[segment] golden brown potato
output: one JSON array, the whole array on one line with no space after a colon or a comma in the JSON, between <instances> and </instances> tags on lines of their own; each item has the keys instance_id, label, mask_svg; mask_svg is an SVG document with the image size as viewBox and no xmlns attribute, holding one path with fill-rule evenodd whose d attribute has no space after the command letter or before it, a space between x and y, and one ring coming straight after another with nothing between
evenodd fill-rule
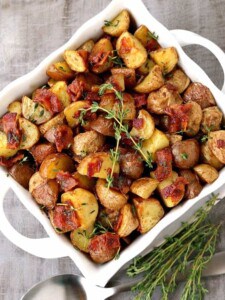
<instances>
[{"instance_id":1,"label":"golden brown potato","mask_svg":"<svg viewBox=\"0 0 225 300\"><path fill-rule=\"evenodd\" d=\"M108 70L112 67L112 63L108 58L111 54L113 50L113 47L110 41L106 38L101 38L93 47L89 57L89 62L92 67L91 68L94 73L102 73Z\"/></svg>"},{"instance_id":2,"label":"golden brown potato","mask_svg":"<svg viewBox=\"0 0 225 300\"><path fill-rule=\"evenodd\" d=\"M215 168L210 165L206 164L201 164L197 165L193 168L194 170L201 180L207 183L211 183L215 181L218 177L219 176L218 172Z\"/></svg>"},{"instance_id":3,"label":"golden brown potato","mask_svg":"<svg viewBox=\"0 0 225 300\"><path fill-rule=\"evenodd\" d=\"M75 178L77 182L77 186L84 189L88 190L93 191L96 183L95 179L93 178L87 177L89 176L82 175L77 172L75 172L74 174L73 172L73 177Z\"/></svg>"},{"instance_id":4,"label":"golden brown potato","mask_svg":"<svg viewBox=\"0 0 225 300\"><path fill-rule=\"evenodd\" d=\"M201 125L201 128L202 132L206 134L210 132L211 131L215 131L220 130L220 126L222 121L223 114L222 113L217 106L214 106L210 107L203 109L202 113L203 113Z\"/></svg>"},{"instance_id":5,"label":"golden brown potato","mask_svg":"<svg viewBox=\"0 0 225 300\"><path fill-rule=\"evenodd\" d=\"M144 63L143 65L142 65L137 69L136 70L137 73L144 76L147 76L155 65L154 61L148 58L147 59Z\"/></svg>"},{"instance_id":6,"label":"golden brown potato","mask_svg":"<svg viewBox=\"0 0 225 300\"><path fill-rule=\"evenodd\" d=\"M112 170L112 161L109 153L103 152L97 152L99 153L94 153L90 154L83 159L80 163L77 168L77 170L81 175L85 175L90 177L94 177L106 179L108 175L108 170ZM114 173L119 173L119 165L117 162L114 169Z\"/></svg>"},{"instance_id":7,"label":"golden brown potato","mask_svg":"<svg viewBox=\"0 0 225 300\"><path fill-rule=\"evenodd\" d=\"M138 27L134 34L135 37L141 42L144 47L146 47L150 37L150 32L148 28L144 25L142 25Z\"/></svg>"},{"instance_id":8,"label":"golden brown potato","mask_svg":"<svg viewBox=\"0 0 225 300\"><path fill-rule=\"evenodd\" d=\"M190 109L187 114L188 116L187 126L185 132L187 136L191 137L196 135L199 131L202 118L202 111L200 105L196 102L191 101L184 105L189 105L190 107Z\"/></svg>"},{"instance_id":9,"label":"golden brown potato","mask_svg":"<svg viewBox=\"0 0 225 300\"><path fill-rule=\"evenodd\" d=\"M138 229L142 234L147 232L155 226L160 220L164 215L164 210L162 206L158 200L154 198L151 198L144 200L140 198L134 198L133 201L137 214L139 222L139 226Z\"/></svg>"},{"instance_id":10,"label":"golden brown potato","mask_svg":"<svg viewBox=\"0 0 225 300\"><path fill-rule=\"evenodd\" d=\"M172 145L179 141L182 141L183 138L182 135L176 134L166 134L167 138L169 139L170 145Z\"/></svg>"},{"instance_id":11,"label":"golden brown potato","mask_svg":"<svg viewBox=\"0 0 225 300\"><path fill-rule=\"evenodd\" d=\"M1 131L0 132L0 156L7 158L15 155L19 149L8 149L7 144L7 137L5 133Z\"/></svg>"},{"instance_id":12,"label":"golden brown potato","mask_svg":"<svg viewBox=\"0 0 225 300\"><path fill-rule=\"evenodd\" d=\"M82 133L79 134L74 137L74 141L72 147L72 149L75 154L83 157L91 153L94 153L100 151L101 148L103 147L105 139L104 136L99 133L95 131L91 130L92 131L89 131Z\"/></svg>"},{"instance_id":13,"label":"golden brown potato","mask_svg":"<svg viewBox=\"0 0 225 300\"><path fill-rule=\"evenodd\" d=\"M40 137L40 133L38 127L29 121L24 118L19 118L19 125L22 132L22 137L20 147L20 149L29 149L38 142L38 141Z\"/></svg>"},{"instance_id":14,"label":"golden brown potato","mask_svg":"<svg viewBox=\"0 0 225 300\"><path fill-rule=\"evenodd\" d=\"M133 88L131 87L135 86L136 82L136 76L135 71L134 69L124 68L113 68L110 70L113 75L119 74L123 74L124 76L125 84L126 88Z\"/></svg>"},{"instance_id":15,"label":"golden brown potato","mask_svg":"<svg viewBox=\"0 0 225 300\"><path fill-rule=\"evenodd\" d=\"M69 156L63 153L54 153L56 154L51 154L46 157L43 161L41 165L39 170L41 175L43 178L54 179L59 171L64 171L73 172L75 168L73 161Z\"/></svg>"},{"instance_id":16,"label":"golden brown potato","mask_svg":"<svg viewBox=\"0 0 225 300\"><path fill-rule=\"evenodd\" d=\"M47 122L39 126L39 129L42 135L43 135L49 130L54 127L56 127L56 126L64 123L65 117L64 112L62 112L60 113L51 119Z\"/></svg>"},{"instance_id":17,"label":"golden brown potato","mask_svg":"<svg viewBox=\"0 0 225 300\"><path fill-rule=\"evenodd\" d=\"M89 251L88 246L89 248L90 240L90 236L94 229L94 228L92 225L91 227L86 229L82 229L78 228L74 230L70 233L70 238L73 245L75 247L84 252L88 253Z\"/></svg>"},{"instance_id":18,"label":"golden brown potato","mask_svg":"<svg viewBox=\"0 0 225 300\"><path fill-rule=\"evenodd\" d=\"M83 72L87 71L88 67L87 61L88 57L88 52L84 50L65 50L63 56L68 65L69 65L70 69L76 72Z\"/></svg>"},{"instance_id":19,"label":"golden brown potato","mask_svg":"<svg viewBox=\"0 0 225 300\"><path fill-rule=\"evenodd\" d=\"M96 192L98 196L100 203L106 208L113 210L118 210L122 208L127 202L128 200L128 196L117 191L117 190L110 188L107 187L107 183L106 180L102 179L98 179L96 186Z\"/></svg>"},{"instance_id":20,"label":"golden brown potato","mask_svg":"<svg viewBox=\"0 0 225 300\"><path fill-rule=\"evenodd\" d=\"M9 169L9 174L21 185L26 189L30 188L29 187L29 181L35 171L34 172L34 167L28 162L19 162L15 164Z\"/></svg>"},{"instance_id":21,"label":"golden brown potato","mask_svg":"<svg viewBox=\"0 0 225 300\"><path fill-rule=\"evenodd\" d=\"M139 93L149 93L162 87L164 83L164 79L161 68L157 65L155 65L149 72L149 74L136 86L135 86L134 90Z\"/></svg>"},{"instance_id":22,"label":"golden brown potato","mask_svg":"<svg viewBox=\"0 0 225 300\"><path fill-rule=\"evenodd\" d=\"M29 150L32 155L34 159L37 164L41 164L46 157L47 156L51 154L56 153L56 149L55 146L50 143L43 143L35 145Z\"/></svg>"},{"instance_id":23,"label":"golden brown potato","mask_svg":"<svg viewBox=\"0 0 225 300\"><path fill-rule=\"evenodd\" d=\"M137 217L131 204L127 203L121 208L119 217L116 229L117 234L121 237L125 237L129 235L138 227L139 223Z\"/></svg>"},{"instance_id":24,"label":"golden brown potato","mask_svg":"<svg viewBox=\"0 0 225 300\"><path fill-rule=\"evenodd\" d=\"M166 135L161 131L155 128L155 129L152 135L149 139L143 141L142 145L142 149L143 151L146 155L151 154L154 161L156 151L160 150L169 146L169 140Z\"/></svg>"},{"instance_id":25,"label":"golden brown potato","mask_svg":"<svg viewBox=\"0 0 225 300\"><path fill-rule=\"evenodd\" d=\"M207 142L201 145L201 161L204 163L208 164L212 166L216 169L219 170L223 167L223 163L221 163L213 153L209 146L208 140Z\"/></svg>"},{"instance_id":26,"label":"golden brown potato","mask_svg":"<svg viewBox=\"0 0 225 300\"><path fill-rule=\"evenodd\" d=\"M157 50L150 52L150 56L155 62L155 63L161 67L163 73L166 74L172 71L177 64L179 59L177 51L174 47L170 47L168 48L161 48Z\"/></svg>"},{"instance_id":27,"label":"golden brown potato","mask_svg":"<svg viewBox=\"0 0 225 300\"><path fill-rule=\"evenodd\" d=\"M189 85L190 84L190 80L188 76L180 69L176 69L168 75L168 80L167 78L166 82L172 84L177 90L180 94L184 92Z\"/></svg>"},{"instance_id":28,"label":"golden brown potato","mask_svg":"<svg viewBox=\"0 0 225 300\"><path fill-rule=\"evenodd\" d=\"M157 180L153 178L143 177L144 178L140 178L133 182L131 186L131 192L144 199L146 199L150 197L153 192L157 187L159 183L158 180Z\"/></svg>"},{"instance_id":29,"label":"golden brown potato","mask_svg":"<svg viewBox=\"0 0 225 300\"><path fill-rule=\"evenodd\" d=\"M80 229L87 229L91 227L95 222L98 212L98 203L96 197L90 192L84 189L80 188L76 188L75 190L64 193L61 196L61 202L64 203L71 203L75 210L76 210L80 224Z\"/></svg>"},{"instance_id":30,"label":"golden brown potato","mask_svg":"<svg viewBox=\"0 0 225 300\"><path fill-rule=\"evenodd\" d=\"M135 123L133 120L133 126L131 131L130 132L131 136L138 137L142 139L149 139L152 135L155 129L155 125L154 120L152 117L146 110L142 109L139 112L138 117L135 121L138 122L135 128ZM140 122L142 123L139 124L139 122Z\"/></svg>"},{"instance_id":31,"label":"golden brown potato","mask_svg":"<svg viewBox=\"0 0 225 300\"><path fill-rule=\"evenodd\" d=\"M55 94L62 104L64 108L68 106L71 102L70 96L69 95L67 91L67 85L65 81L58 81L52 86L50 90Z\"/></svg>"},{"instance_id":32,"label":"golden brown potato","mask_svg":"<svg viewBox=\"0 0 225 300\"><path fill-rule=\"evenodd\" d=\"M75 75L75 73L73 72L65 61L61 62L58 62L54 63L48 67L46 72L49 77L57 81L66 81L72 79Z\"/></svg>"},{"instance_id":33,"label":"golden brown potato","mask_svg":"<svg viewBox=\"0 0 225 300\"><path fill-rule=\"evenodd\" d=\"M102 117L101 115L97 117L97 119L90 121L89 125L90 127L90 129L92 129L101 134L104 136L113 136L114 138L114 133L115 133L113 125L113 120L109 119L106 119L103 115Z\"/></svg>"},{"instance_id":34,"label":"golden brown potato","mask_svg":"<svg viewBox=\"0 0 225 300\"><path fill-rule=\"evenodd\" d=\"M13 102L9 104L7 108L9 112L13 113L17 113L19 115L23 114L22 113L22 103L19 101L13 101Z\"/></svg>"},{"instance_id":35,"label":"golden brown potato","mask_svg":"<svg viewBox=\"0 0 225 300\"><path fill-rule=\"evenodd\" d=\"M105 21L105 26L102 27L102 29L105 33L115 37L119 37L121 34L129 29L130 22L130 18L129 13L127 10L123 10L111 21Z\"/></svg>"},{"instance_id":36,"label":"golden brown potato","mask_svg":"<svg viewBox=\"0 0 225 300\"><path fill-rule=\"evenodd\" d=\"M167 107L172 105L175 104L182 104L182 99L178 93L178 92L175 91L170 89L167 85L164 85L158 90L150 93L147 99L147 107L150 112L157 114L164 114Z\"/></svg>"},{"instance_id":37,"label":"golden brown potato","mask_svg":"<svg viewBox=\"0 0 225 300\"><path fill-rule=\"evenodd\" d=\"M120 162L121 172L127 177L134 179L138 179L142 174L144 170L144 166L143 161L141 157L138 153L132 152L128 152L124 154L122 153L121 152L120 158Z\"/></svg>"},{"instance_id":38,"label":"golden brown potato","mask_svg":"<svg viewBox=\"0 0 225 300\"><path fill-rule=\"evenodd\" d=\"M116 90L120 91L124 91L125 89L125 83L124 74L122 73L118 73L120 74L114 74L109 77L106 82L107 83L111 83L116 89ZM106 94L107 92L112 93L114 92L111 90L106 90Z\"/></svg>"},{"instance_id":39,"label":"golden brown potato","mask_svg":"<svg viewBox=\"0 0 225 300\"><path fill-rule=\"evenodd\" d=\"M93 48L95 43L94 44L94 40L90 39L91 40L88 40L80 46L78 50L84 50L90 53L91 52Z\"/></svg>"},{"instance_id":40,"label":"golden brown potato","mask_svg":"<svg viewBox=\"0 0 225 300\"><path fill-rule=\"evenodd\" d=\"M222 164L225 164L225 130L220 130L218 131L210 132L209 134L209 138L208 143L209 147L212 152L216 157Z\"/></svg>"},{"instance_id":41,"label":"golden brown potato","mask_svg":"<svg viewBox=\"0 0 225 300\"><path fill-rule=\"evenodd\" d=\"M210 90L205 86L200 83L198 83L194 82L196 83L191 83L185 92L183 98L185 102L192 101L196 102L200 105L202 109L207 108L207 107L216 105L215 100Z\"/></svg>"},{"instance_id":42,"label":"golden brown potato","mask_svg":"<svg viewBox=\"0 0 225 300\"><path fill-rule=\"evenodd\" d=\"M22 113L24 118L38 125L39 125L46 122L50 120L52 116L52 114L41 105L36 102L35 102L28 97L26 96L25 95L22 99Z\"/></svg>"},{"instance_id":43,"label":"golden brown potato","mask_svg":"<svg viewBox=\"0 0 225 300\"><path fill-rule=\"evenodd\" d=\"M189 140L184 140L176 143L172 145L172 152L175 166L181 169L188 169L193 167L198 163L200 154L200 148L198 143L196 139L187 139Z\"/></svg>"},{"instance_id":44,"label":"golden brown potato","mask_svg":"<svg viewBox=\"0 0 225 300\"><path fill-rule=\"evenodd\" d=\"M185 197L187 199L192 199L197 196L198 196L200 192L201 192L203 188L199 181L199 179L198 177L193 171L189 170L180 170L180 175L186 179L188 181L188 185L186 186Z\"/></svg>"},{"instance_id":45,"label":"golden brown potato","mask_svg":"<svg viewBox=\"0 0 225 300\"><path fill-rule=\"evenodd\" d=\"M147 57L147 52L146 50L138 39L134 37L131 33L127 32L123 32L118 39L116 45L116 49L119 55L123 60L127 68L136 69L139 67L146 61Z\"/></svg>"},{"instance_id":46,"label":"golden brown potato","mask_svg":"<svg viewBox=\"0 0 225 300\"><path fill-rule=\"evenodd\" d=\"M77 101L72 103L64 109L64 113L68 124L70 127L74 127L78 125L79 125L80 110L84 108L88 108L90 105L91 104L87 101Z\"/></svg>"}]
</instances>

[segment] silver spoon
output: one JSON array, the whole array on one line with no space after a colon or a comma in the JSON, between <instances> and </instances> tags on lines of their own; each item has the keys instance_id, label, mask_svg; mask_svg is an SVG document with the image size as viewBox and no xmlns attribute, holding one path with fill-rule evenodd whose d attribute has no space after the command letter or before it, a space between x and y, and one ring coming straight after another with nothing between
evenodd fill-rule
<instances>
[{"instance_id":1,"label":"silver spoon","mask_svg":"<svg viewBox=\"0 0 225 300\"><path fill-rule=\"evenodd\" d=\"M72 274L64 274L52 277L35 285L20 299L23 300L48 300L52 299L57 300L91 300L95 299L102 300L106 299L111 296L121 292L128 291L138 282L137 280L113 287L105 288L96 286L89 281L83 277L78 275ZM224 274L225 272L225 251L215 254L214 256L203 272L204 277L208 276ZM182 275L180 281L184 279Z\"/></svg>"}]
</instances>

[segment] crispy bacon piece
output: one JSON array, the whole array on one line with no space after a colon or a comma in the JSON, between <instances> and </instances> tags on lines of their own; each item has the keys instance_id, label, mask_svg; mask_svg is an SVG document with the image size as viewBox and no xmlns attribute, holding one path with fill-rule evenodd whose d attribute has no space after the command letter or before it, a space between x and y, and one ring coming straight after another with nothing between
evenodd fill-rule
<instances>
[{"instance_id":1,"label":"crispy bacon piece","mask_svg":"<svg viewBox=\"0 0 225 300\"><path fill-rule=\"evenodd\" d=\"M154 172L156 179L161 182L162 181L172 175L172 153L170 148L165 148L161 150L158 150L156 153L156 158L157 168Z\"/></svg>"},{"instance_id":2,"label":"crispy bacon piece","mask_svg":"<svg viewBox=\"0 0 225 300\"><path fill-rule=\"evenodd\" d=\"M100 101L101 99L101 98L98 93L99 92L87 92L84 98L85 100L93 102L91 101Z\"/></svg>"},{"instance_id":3,"label":"crispy bacon piece","mask_svg":"<svg viewBox=\"0 0 225 300\"><path fill-rule=\"evenodd\" d=\"M84 85L83 81L79 81L77 76L77 78L69 85L68 84L67 91L70 96L72 101L76 101L81 98L82 95L84 91Z\"/></svg>"},{"instance_id":4,"label":"crispy bacon piece","mask_svg":"<svg viewBox=\"0 0 225 300\"><path fill-rule=\"evenodd\" d=\"M217 139L217 147L220 148L225 148L225 140L223 140L219 139L218 141Z\"/></svg>"},{"instance_id":5,"label":"crispy bacon piece","mask_svg":"<svg viewBox=\"0 0 225 300\"><path fill-rule=\"evenodd\" d=\"M146 94L134 94L132 95L133 97L135 102L135 106L138 108L143 106L147 104L147 98Z\"/></svg>"},{"instance_id":6,"label":"crispy bacon piece","mask_svg":"<svg viewBox=\"0 0 225 300\"><path fill-rule=\"evenodd\" d=\"M160 48L161 48L161 47L157 40L153 38L149 39L148 43L147 41L146 50L149 52L154 51Z\"/></svg>"},{"instance_id":7,"label":"crispy bacon piece","mask_svg":"<svg viewBox=\"0 0 225 300\"><path fill-rule=\"evenodd\" d=\"M61 190L66 191L64 192L71 190L76 187L79 183L69 172L59 171L56 176L56 180L59 184L61 188Z\"/></svg>"},{"instance_id":8,"label":"crispy bacon piece","mask_svg":"<svg viewBox=\"0 0 225 300\"><path fill-rule=\"evenodd\" d=\"M12 167L15 163L23 159L24 158L24 154L20 153L19 153L14 156L10 158L0 157L0 165L8 168Z\"/></svg>"},{"instance_id":9,"label":"crispy bacon piece","mask_svg":"<svg viewBox=\"0 0 225 300\"><path fill-rule=\"evenodd\" d=\"M53 211L52 212L52 220L55 228L56 228L64 232L72 231L73 230L77 229L80 225L80 223L76 212L71 203L65 203L61 205L56 205Z\"/></svg>"},{"instance_id":10,"label":"crispy bacon piece","mask_svg":"<svg viewBox=\"0 0 225 300\"><path fill-rule=\"evenodd\" d=\"M72 129L67 125L61 124L57 126L54 132L55 142L56 147L58 152L62 152L63 149L66 149L72 144L73 140L73 134Z\"/></svg>"},{"instance_id":11,"label":"crispy bacon piece","mask_svg":"<svg viewBox=\"0 0 225 300\"><path fill-rule=\"evenodd\" d=\"M54 114L54 113L58 113L62 111L63 110L63 106L62 104L55 94L53 93L48 89L37 89L35 92L34 98L33 101L36 102L40 103L42 105L50 112Z\"/></svg>"},{"instance_id":12,"label":"crispy bacon piece","mask_svg":"<svg viewBox=\"0 0 225 300\"><path fill-rule=\"evenodd\" d=\"M97 159L94 161L89 163L88 166L87 171L87 175L88 177L92 177L94 174L99 172L101 168L102 164L103 161L101 159Z\"/></svg>"},{"instance_id":13,"label":"crispy bacon piece","mask_svg":"<svg viewBox=\"0 0 225 300\"><path fill-rule=\"evenodd\" d=\"M175 104L165 109L165 113L169 116L169 124L168 129L170 133L174 133L178 131L185 131L187 128L189 118L188 113L190 112L191 108L191 104L187 104Z\"/></svg>"},{"instance_id":14,"label":"crispy bacon piece","mask_svg":"<svg viewBox=\"0 0 225 300\"><path fill-rule=\"evenodd\" d=\"M139 129L143 128L144 123L144 119L142 118L136 118L134 119L133 120L133 126L134 128Z\"/></svg>"},{"instance_id":15,"label":"crispy bacon piece","mask_svg":"<svg viewBox=\"0 0 225 300\"><path fill-rule=\"evenodd\" d=\"M7 147L10 149L16 149L19 147L20 143L21 136L21 132L19 128L19 125L17 117L17 113L8 113L4 115L2 119L3 131L6 133L7 137Z\"/></svg>"},{"instance_id":16,"label":"crispy bacon piece","mask_svg":"<svg viewBox=\"0 0 225 300\"><path fill-rule=\"evenodd\" d=\"M106 233L93 237L90 242L89 247L90 254L93 260L98 263L104 263L114 258L120 248L120 242L119 235L113 233L107 232Z\"/></svg>"},{"instance_id":17,"label":"crispy bacon piece","mask_svg":"<svg viewBox=\"0 0 225 300\"><path fill-rule=\"evenodd\" d=\"M186 186L189 182L183 177L178 177L174 183L164 188L161 193L165 198L172 197L174 201L174 202L179 201L180 197L184 194L185 188L185 184Z\"/></svg>"},{"instance_id":18,"label":"crispy bacon piece","mask_svg":"<svg viewBox=\"0 0 225 300\"><path fill-rule=\"evenodd\" d=\"M121 41L121 46L119 50L119 54L126 54L130 52L133 46L131 39L127 39L126 37L123 37Z\"/></svg>"},{"instance_id":19,"label":"crispy bacon piece","mask_svg":"<svg viewBox=\"0 0 225 300\"><path fill-rule=\"evenodd\" d=\"M98 53L94 55L90 54L89 61L92 66L100 66L104 64L105 64L108 59L108 58L111 53L111 51L106 51L108 52L103 51L99 51Z\"/></svg>"}]
</instances>

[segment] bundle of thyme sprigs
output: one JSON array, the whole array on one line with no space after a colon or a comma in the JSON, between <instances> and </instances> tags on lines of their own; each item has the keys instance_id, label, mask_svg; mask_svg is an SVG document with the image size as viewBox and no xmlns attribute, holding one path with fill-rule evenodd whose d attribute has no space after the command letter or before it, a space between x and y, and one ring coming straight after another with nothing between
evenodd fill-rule
<instances>
[{"instance_id":1,"label":"bundle of thyme sprigs","mask_svg":"<svg viewBox=\"0 0 225 300\"><path fill-rule=\"evenodd\" d=\"M195 215L194 223L184 223L178 231L171 237L167 238L164 243L145 256L136 258L130 266L127 271L128 276L133 277L139 274L143 275L142 279L131 289L137 293L136 299L151 299L156 288L160 286L162 294L161 300L167 300L169 296L176 288L176 282L180 275L187 272L187 267L191 262L191 267L188 273L183 292L180 299L183 300L201 300L207 291L202 284L201 280L202 272L206 265L210 260L214 254L218 233L220 226L213 224L206 220L207 216L218 198L218 195L213 195L211 199L207 202L206 207L199 209Z\"/></svg>"}]
</instances>

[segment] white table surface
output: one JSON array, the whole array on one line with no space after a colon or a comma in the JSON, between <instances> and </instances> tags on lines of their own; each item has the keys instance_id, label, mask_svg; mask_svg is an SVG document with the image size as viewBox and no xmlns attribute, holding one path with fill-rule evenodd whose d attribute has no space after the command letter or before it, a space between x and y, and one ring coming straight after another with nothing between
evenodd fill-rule
<instances>
[{"instance_id":1,"label":"white table surface","mask_svg":"<svg viewBox=\"0 0 225 300\"><path fill-rule=\"evenodd\" d=\"M49 54L67 41L81 24L100 11L111 1L108 0L0 0L0 89L4 88L8 83L31 70ZM142 0L157 19L170 29L187 29L200 34L212 40L225 51L225 0L150 0ZM41 280L62 273L80 273L69 258L49 260L37 258L24 252L13 245L0 233L0 300L18 300L29 287ZM45 233L41 225L25 209L12 191L8 191L5 201L5 208L8 217L17 230L26 236L34 238L44 237ZM202 66L217 86L222 87L223 77L218 61L205 49L196 46L186 48L187 53L198 63ZM208 300L225 300L225 275L204 279L206 288L210 291L204 299ZM220 233L220 239L217 247L218 251L225 250L225 202L223 201L215 207L210 217L214 221L223 223ZM112 283L120 283L129 280L123 272L119 272L113 279ZM128 300L134 297L131 291L111 298ZM179 300L182 283L170 299ZM154 299L160 299L159 294L155 294Z\"/></svg>"}]
</instances>

